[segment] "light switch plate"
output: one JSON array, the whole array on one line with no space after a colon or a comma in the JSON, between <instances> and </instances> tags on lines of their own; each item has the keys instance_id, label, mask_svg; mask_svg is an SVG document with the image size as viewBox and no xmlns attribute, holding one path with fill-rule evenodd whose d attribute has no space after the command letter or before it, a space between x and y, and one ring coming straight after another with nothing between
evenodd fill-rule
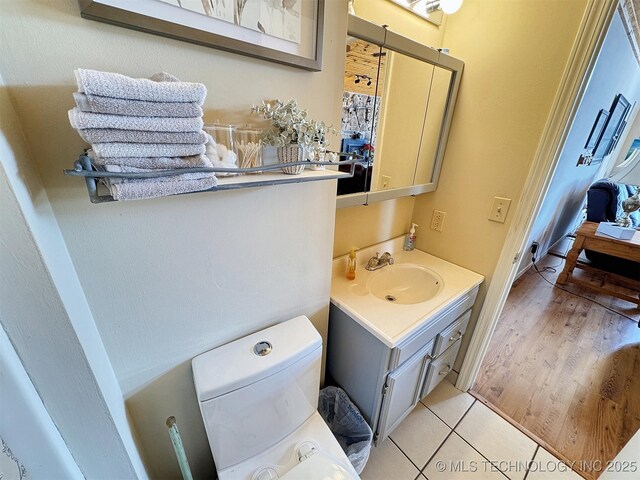
<instances>
[{"instance_id":1,"label":"light switch plate","mask_svg":"<svg viewBox=\"0 0 640 480\"><path fill-rule=\"evenodd\" d=\"M499 197L494 197L490 215L489 216L489 220L504 223L511 203L511 199L507 198Z\"/></svg>"}]
</instances>

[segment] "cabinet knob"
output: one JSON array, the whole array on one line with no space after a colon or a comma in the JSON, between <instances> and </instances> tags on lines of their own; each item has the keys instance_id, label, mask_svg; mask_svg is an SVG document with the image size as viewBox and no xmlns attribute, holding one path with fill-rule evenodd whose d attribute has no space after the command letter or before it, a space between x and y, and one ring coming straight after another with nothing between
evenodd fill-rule
<instances>
[{"instance_id":1,"label":"cabinet knob","mask_svg":"<svg viewBox=\"0 0 640 480\"><path fill-rule=\"evenodd\" d=\"M447 364L445 369L440 371L439 374L439 375L443 375L447 374L452 370L452 366L451 364Z\"/></svg>"}]
</instances>

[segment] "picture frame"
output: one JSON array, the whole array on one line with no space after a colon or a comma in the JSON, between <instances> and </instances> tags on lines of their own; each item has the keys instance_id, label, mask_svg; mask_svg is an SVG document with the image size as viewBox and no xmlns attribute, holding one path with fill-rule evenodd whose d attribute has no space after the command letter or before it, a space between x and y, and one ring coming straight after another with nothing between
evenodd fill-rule
<instances>
[{"instance_id":1,"label":"picture frame","mask_svg":"<svg viewBox=\"0 0 640 480\"><path fill-rule=\"evenodd\" d=\"M598 113L595 120L590 132L587 140L584 147L590 154L595 147L609 116L609 111L602 109Z\"/></svg>"},{"instance_id":2,"label":"picture frame","mask_svg":"<svg viewBox=\"0 0 640 480\"><path fill-rule=\"evenodd\" d=\"M298 0L292 3L297 10L283 9L277 13L271 3L263 0L249 4L244 0L188 0L79 0L81 17L94 20L239 54L311 71L322 71L322 52L325 0ZM242 19L241 5L250 9L244 10L245 18L250 17L251 23ZM273 18L273 22L260 22L264 18ZM282 25L278 26L280 12L282 17ZM255 5L259 5L260 11L256 12ZM196 11L202 4L202 12Z\"/></svg>"},{"instance_id":3,"label":"picture frame","mask_svg":"<svg viewBox=\"0 0 640 480\"><path fill-rule=\"evenodd\" d=\"M620 138L621 138L623 132L627 124L626 120L623 120L619 125L617 130L615 134L614 135L612 142L609 148L609 152L608 153L612 152L616 147Z\"/></svg>"},{"instance_id":4,"label":"picture frame","mask_svg":"<svg viewBox=\"0 0 640 480\"><path fill-rule=\"evenodd\" d=\"M594 148L591 164L596 164L602 162L603 158L610 153L617 138L621 135L622 131L620 127L626 116L630 108L630 102L621 94L617 94L614 99L611 107L609 110L609 116Z\"/></svg>"}]
</instances>

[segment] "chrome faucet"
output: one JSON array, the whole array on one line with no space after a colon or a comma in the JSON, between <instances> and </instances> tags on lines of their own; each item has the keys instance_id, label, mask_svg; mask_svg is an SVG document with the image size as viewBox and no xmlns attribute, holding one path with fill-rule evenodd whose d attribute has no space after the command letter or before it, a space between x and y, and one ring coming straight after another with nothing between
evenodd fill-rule
<instances>
[{"instance_id":1,"label":"chrome faucet","mask_svg":"<svg viewBox=\"0 0 640 480\"><path fill-rule=\"evenodd\" d=\"M385 252L381 255L377 252L375 256L369 259L365 267L366 270L370 271L374 271L384 267L385 266L394 264L394 260L389 252Z\"/></svg>"}]
</instances>

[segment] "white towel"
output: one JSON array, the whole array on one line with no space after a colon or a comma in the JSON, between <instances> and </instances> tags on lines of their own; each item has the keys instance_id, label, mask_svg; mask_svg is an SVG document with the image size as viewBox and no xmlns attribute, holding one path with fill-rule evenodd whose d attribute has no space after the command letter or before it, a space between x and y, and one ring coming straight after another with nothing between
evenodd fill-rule
<instances>
[{"instance_id":1,"label":"white towel","mask_svg":"<svg viewBox=\"0 0 640 480\"><path fill-rule=\"evenodd\" d=\"M151 198L207 190L217 186L217 179L213 174L209 174L210 176L206 178L196 179L181 179L182 175L160 179L152 181L141 181L112 184L110 189L112 197L116 200L131 200Z\"/></svg>"},{"instance_id":2,"label":"white towel","mask_svg":"<svg viewBox=\"0 0 640 480\"><path fill-rule=\"evenodd\" d=\"M206 88L203 84L197 83L169 81L157 81L146 79L136 79L116 73L82 69L74 70L79 92L90 95L137 100L163 102L195 102L202 106L207 93ZM172 80L176 78L167 74L153 77L162 80Z\"/></svg>"},{"instance_id":3,"label":"white towel","mask_svg":"<svg viewBox=\"0 0 640 480\"><path fill-rule=\"evenodd\" d=\"M98 143L92 145L92 149L97 158L126 157L179 157L200 155L205 153L205 144L155 144L133 143Z\"/></svg>"},{"instance_id":4,"label":"white towel","mask_svg":"<svg viewBox=\"0 0 640 480\"><path fill-rule=\"evenodd\" d=\"M73 95L77 107L82 111L88 112L131 116L168 117L200 117L204 114L202 108L195 102L155 102L115 98L92 95L86 95L75 91Z\"/></svg>"},{"instance_id":5,"label":"white towel","mask_svg":"<svg viewBox=\"0 0 640 480\"><path fill-rule=\"evenodd\" d=\"M82 112L77 107L69 111L69 119L72 127L78 130L83 129L103 129L107 128L127 130L152 131L161 132L198 132L202 130L203 124L202 117L184 118L152 117L137 117L86 112Z\"/></svg>"},{"instance_id":6,"label":"white towel","mask_svg":"<svg viewBox=\"0 0 640 480\"><path fill-rule=\"evenodd\" d=\"M83 140L90 144L101 143L119 142L130 143L154 143L169 144L173 143L186 144L204 144L207 140L207 135L204 131L196 132L161 132L130 130L108 129L83 129L77 131Z\"/></svg>"}]
</instances>

